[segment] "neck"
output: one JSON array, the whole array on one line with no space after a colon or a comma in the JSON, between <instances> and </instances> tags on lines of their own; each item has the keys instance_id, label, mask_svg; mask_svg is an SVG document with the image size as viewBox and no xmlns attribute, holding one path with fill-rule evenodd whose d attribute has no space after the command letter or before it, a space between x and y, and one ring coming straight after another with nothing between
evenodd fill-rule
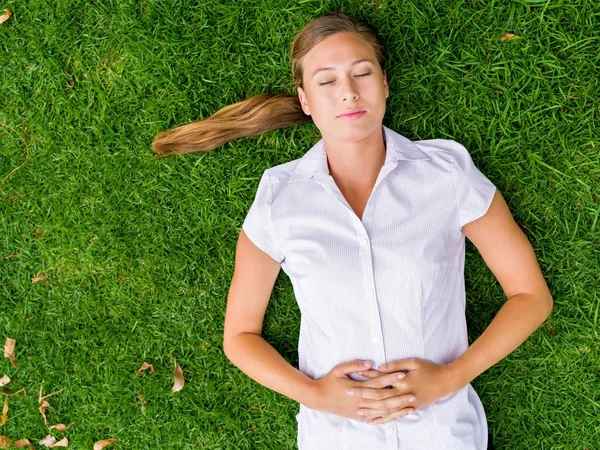
<instances>
[{"instance_id":1,"label":"neck","mask_svg":"<svg viewBox=\"0 0 600 450\"><path fill-rule=\"evenodd\" d=\"M339 186L343 186L352 189L360 189L372 186L375 182L380 171L385 162L386 156L383 127L380 127L368 136L360 141L350 142L346 142L324 139L327 156L329 172Z\"/></svg>"}]
</instances>

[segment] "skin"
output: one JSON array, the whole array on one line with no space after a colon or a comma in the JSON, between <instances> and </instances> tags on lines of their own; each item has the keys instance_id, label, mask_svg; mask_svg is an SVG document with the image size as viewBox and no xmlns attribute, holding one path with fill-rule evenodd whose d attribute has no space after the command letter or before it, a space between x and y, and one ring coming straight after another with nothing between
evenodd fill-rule
<instances>
[{"instance_id":1,"label":"skin","mask_svg":"<svg viewBox=\"0 0 600 450\"><path fill-rule=\"evenodd\" d=\"M224 351L231 361L254 380L313 409L330 412L345 417L382 423L398 419L462 389L476 377L517 348L551 313L553 300L530 243L514 220L502 195L497 191L488 210L482 217L465 225L462 231L475 246L503 289L506 301L481 336L456 360L443 366L423 359L392 361L371 371L369 363L359 360L336 365L326 376L318 380L311 379L292 366L261 336L264 316L280 265L252 243L242 229L238 240L235 269L228 298L224 334ZM381 125L389 92L386 76L376 62L372 47L353 33L338 33L323 40L304 57L304 78L302 87L298 87L298 96L305 113L311 114L324 139L330 172L341 191L356 211L367 199L386 157ZM353 108L367 111L359 120L343 121L338 115ZM369 381L359 382L350 379L348 375L360 370ZM373 63L351 64L360 59L371 59ZM332 68L313 75L316 70L324 67Z\"/></svg>"}]
</instances>

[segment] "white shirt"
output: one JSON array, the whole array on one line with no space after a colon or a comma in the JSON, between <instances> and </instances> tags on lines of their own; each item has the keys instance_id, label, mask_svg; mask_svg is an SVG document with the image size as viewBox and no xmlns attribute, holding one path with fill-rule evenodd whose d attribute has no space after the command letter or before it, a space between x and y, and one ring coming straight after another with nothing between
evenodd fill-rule
<instances>
[{"instance_id":1,"label":"white shirt","mask_svg":"<svg viewBox=\"0 0 600 450\"><path fill-rule=\"evenodd\" d=\"M437 139L414 142L384 126L386 157L360 220L343 196L329 173L324 143L321 138L303 157L265 170L260 181L255 198L242 226L251 241L278 262L291 281L301 314L299 345L299 371L314 379L323 378L336 364L357 359L373 360L375 369L382 363L416 357L443 364L456 360L468 347L465 307L464 269L465 241L461 226L482 216L488 209L496 188L476 167L464 146L452 140ZM432 450L485 450L487 446L487 422L481 402L470 383L465 388L426 407L417 409L415 414L383 424L372 424L310 409L301 403L298 416L298 449L383 450L415 449ZM351 379L362 381L367 379L353 372Z\"/></svg>"}]
</instances>

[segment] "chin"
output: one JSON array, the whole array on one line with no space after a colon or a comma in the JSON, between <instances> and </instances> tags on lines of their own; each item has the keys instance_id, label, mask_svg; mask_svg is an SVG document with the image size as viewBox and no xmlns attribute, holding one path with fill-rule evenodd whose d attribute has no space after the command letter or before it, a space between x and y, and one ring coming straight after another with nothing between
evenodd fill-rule
<instances>
[{"instance_id":1,"label":"chin","mask_svg":"<svg viewBox=\"0 0 600 450\"><path fill-rule=\"evenodd\" d=\"M337 130L336 137L338 140L343 141L357 142L367 138L375 131L381 127L381 124L358 124L350 123L344 128Z\"/></svg>"}]
</instances>

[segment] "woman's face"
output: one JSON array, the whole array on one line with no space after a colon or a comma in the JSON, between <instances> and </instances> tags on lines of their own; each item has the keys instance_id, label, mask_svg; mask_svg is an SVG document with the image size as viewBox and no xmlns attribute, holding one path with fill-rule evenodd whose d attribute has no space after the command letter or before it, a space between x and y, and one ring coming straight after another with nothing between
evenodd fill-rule
<instances>
[{"instance_id":1,"label":"woman's face","mask_svg":"<svg viewBox=\"0 0 600 450\"><path fill-rule=\"evenodd\" d=\"M381 128L389 90L386 76L377 62L373 48L357 34L349 32L339 32L324 39L305 55L303 61L303 87L298 87L299 100L305 113L311 115L315 124L325 140L334 140L348 142L359 142ZM352 116L341 117L346 113L356 111L362 112Z\"/></svg>"}]
</instances>

